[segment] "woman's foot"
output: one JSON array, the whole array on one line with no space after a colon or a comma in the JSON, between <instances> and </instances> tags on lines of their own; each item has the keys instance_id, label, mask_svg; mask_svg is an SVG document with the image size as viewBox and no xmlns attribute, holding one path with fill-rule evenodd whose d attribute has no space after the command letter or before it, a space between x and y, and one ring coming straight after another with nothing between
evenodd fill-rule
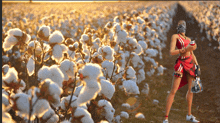
<instances>
[{"instance_id":1,"label":"woman's foot","mask_svg":"<svg viewBox=\"0 0 220 123\"><path fill-rule=\"evenodd\" d=\"M168 119L164 120L163 119L163 123L168 123Z\"/></svg>"},{"instance_id":2,"label":"woman's foot","mask_svg":"<svg viewBox=\"0 0 220 123\"><path fill-rule=\"evenodd\" d=\"M186 120L194 123L199 123L201 121L196 120L196 116L195 118L192 114L190 115L186 115Z\"/></svg>"}]
</instances>

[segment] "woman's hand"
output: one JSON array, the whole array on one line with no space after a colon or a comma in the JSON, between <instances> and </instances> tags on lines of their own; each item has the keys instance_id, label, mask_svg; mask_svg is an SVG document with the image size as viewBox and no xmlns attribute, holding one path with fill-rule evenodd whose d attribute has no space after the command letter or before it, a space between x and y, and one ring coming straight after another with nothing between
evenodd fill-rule
<instances>
[{"instance_id":1,"label":"woman's hand","mask_svg":"<svg viewBox=\"0 0 220 123\"><path fill-rule=\"evenodd\" d=\"M185 53L186 52L186 48L184 47L181 49L179 49L179 53Z\"/></svg>"}]
</instances>

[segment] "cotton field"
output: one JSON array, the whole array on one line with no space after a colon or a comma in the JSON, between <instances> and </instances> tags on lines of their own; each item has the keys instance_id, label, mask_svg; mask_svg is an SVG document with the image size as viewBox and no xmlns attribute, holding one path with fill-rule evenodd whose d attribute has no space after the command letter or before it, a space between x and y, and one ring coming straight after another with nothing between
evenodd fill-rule
<instances>
[{"instance_id":1,"label":"cotton field","mask_svg":"<svg viewBox=\"0 0 220 123\"><path fill-rule=\"evenodd\" d=\"M151 88L145 80L149 79L153 76L163 76L164 72L167 68L160 64L156 59L163 60L163 54L162 49L167 48L165 41L167 41L167 32L170 30L177 7L177 3L155 4L149 4L145 5L137 2L134 6L124 7L108 7L103 5L95 11L91 12L89 8L79 11L69 6L64 9L57 7L52 8L48 5L41 9L41 6L35 5L26 6L17 4L5 5L2 6L2 72L2 118L3 123L14 122L16 118L23 122L33 123L37 122L54 123L58 122L65 123L75 122L88 123L120 123L132 117L143 120L147 117L141 112L137 112L134 117L125 109L130 109L135 108L130 104L126 102L115 104L111 103L117 99L116 95L120 94L129 99L138 100L140 96L148 97ZM208 25L205 20L200 22L201 31L207 31L207 35L219 42L220 42L219 31L215 26L219 26L219 13L215 14L215 8L220 6L211 6L210 8L214 19L213 30L207 30ZM198 20L203 17L203 14L193 12ZM152 103L156 105L161 102L155 99ZM13 111L15 116L8 112Z\"/></svg>"}]
</instances>

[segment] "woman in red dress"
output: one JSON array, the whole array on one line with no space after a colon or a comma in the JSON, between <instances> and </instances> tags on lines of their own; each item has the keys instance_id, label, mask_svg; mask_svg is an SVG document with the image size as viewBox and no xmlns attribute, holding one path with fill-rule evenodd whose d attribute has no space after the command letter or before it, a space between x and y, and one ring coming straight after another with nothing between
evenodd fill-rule
<instances>
[{"instance_id":1,"label":"woman in red dress","mask_svg":"<svg viewBox=\"0 0 220 123\"><path fill-rule=\"evenodd\" d=\"M180 20L178 23L177 30L177 34L173 34L171 38L170 50L170 54L173 55L175 55L180 54L176 61L176 63L174 67L173 81L172 88L167 98L165 116L165 120L164 118L163 123L168 123L168 117L173 101L176 91L188 83L188 90L186 96L187 101L188 105L188 113L186 116L186 120L189 121L197 123L199 122L191 113L191 109L193 97L193 93L191 91L191 84L195 77L195 65L199 65L198 64L197 60L193 52L197 47L197 46L194 41L191 41L191 39L185 36L186 28L186 23L184 20ZM179 49L175 49L176 46Z\"/></svg>"}]
</instances>

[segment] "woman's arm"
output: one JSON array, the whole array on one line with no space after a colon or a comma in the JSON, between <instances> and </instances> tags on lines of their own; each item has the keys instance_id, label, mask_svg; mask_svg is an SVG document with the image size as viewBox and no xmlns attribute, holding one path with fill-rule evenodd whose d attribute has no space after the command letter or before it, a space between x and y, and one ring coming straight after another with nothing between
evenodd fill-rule
<instances>
[{"instance_id":1,"label":"woman's arm","mask_svg":"<svg viewBox=\"0 0 220 123\"><path fill-rule=\"evenodd\" d=\"M186 48L186 52L190 52L196 49L197 47L197 45L196 44L192 46L192 45L189 44ZM191 40L192 39L188 38L190 41L191 43Z\"/></svg>"},{"instance_id":2,"label":"woman's arm","mask_svg":"<svg viewBox=\"0 0 220 123\"><path fill-rule=\"evenodd\" d=\"M178 36L174 34L174 36L173 34L171 38L170 49L170 55L177 55L177 54L185 52L185 49L183 49L175 50L176 44L176 43Z\"/></svg>"},{"instance_id":3,"label":"woman's arm","mask_svg":"<svg viewBox=\"0 0 220 123\"><path fill-rule=\"evenodd\" d=\"M198 64L197 60L193 52L192 50L191 53L191 54L193 58L193 62L194 61L197 66Z\"/></svg>"}]
</instances>

